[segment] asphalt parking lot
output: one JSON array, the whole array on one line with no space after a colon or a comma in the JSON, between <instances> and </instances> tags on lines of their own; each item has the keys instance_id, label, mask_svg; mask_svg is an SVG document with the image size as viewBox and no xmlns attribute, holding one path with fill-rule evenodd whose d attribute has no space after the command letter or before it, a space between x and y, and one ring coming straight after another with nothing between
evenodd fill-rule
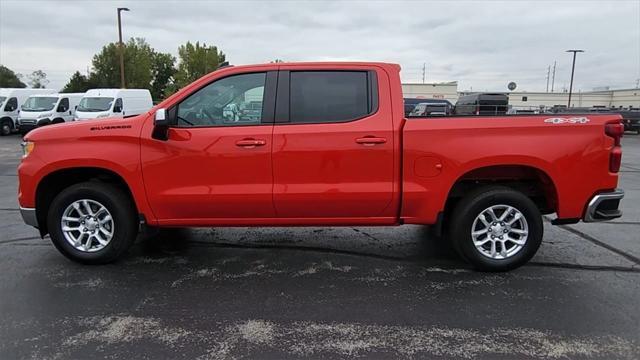
<instances>
[{"instance_id":1,"label":"asphalt parking lot","mask_svg":"<svg viewBox=\"0 0 640 360\"><path fill-rule=\"evenodd\" d=\"M425 226L334 228L225 228L163 231L157 238L141 238L123 261L105 266L83 266L70 262L56 251L48 239L39 239L36 230L21 223L16 197L20 136L0 137L0 350L0 358L56 359L97 357L120 358L195 358L204 359L249 358L341 358L352 356L367 358L469 358L492 359L536 358L640 359L640 136L628 134L623 140L624 152L620 186L626 191L622 218L610 223L556 227L546 223L544 244L530 265L505 274L476 273L456 258L443 240L429 238Z\"/></svg>"}]
</instances>

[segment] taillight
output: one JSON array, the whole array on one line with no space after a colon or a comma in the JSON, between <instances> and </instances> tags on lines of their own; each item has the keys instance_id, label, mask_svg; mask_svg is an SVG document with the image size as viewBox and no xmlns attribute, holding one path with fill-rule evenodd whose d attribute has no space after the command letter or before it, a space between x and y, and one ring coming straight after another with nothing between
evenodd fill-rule
<instances>
[{"instance_id":1,"label":"taillight","mask_svg":"<svg viewBox=\"0 0 640 360\"><path fill-rule=\"evenodd\" d=\"M605 134L615 139L615 146L620 146L620 142L622 135L623 137L624 129L624 125L620 123L609 123L605 125Z\"/></svg>"},{"instance_id":2,"label":"taillight","mask_svg":"<svg viewBox=\"0 0 640 360\"><path fill-rule=\"evenodd\" d=\"M611 151L610 156L609 171L613 173L615 173L619 172L621 166L622 150L620 146L615 146Z\"/></svg>"},{"instance_id":3,"label":"taillight","mask_svg":"<svg viewBox=\"0 0 640 360\"><path fill-rule=\"evenodd\" d=\"M614 139L614 145L611 150L610 154L609 167L609 171L613 173L619 172L621 165L622 152L621 145L621 139L623 135L624 131L624 125L619 122L614 123L609 123L605 125L605 134L610 137Z\"/></svg>"}]
</instances>

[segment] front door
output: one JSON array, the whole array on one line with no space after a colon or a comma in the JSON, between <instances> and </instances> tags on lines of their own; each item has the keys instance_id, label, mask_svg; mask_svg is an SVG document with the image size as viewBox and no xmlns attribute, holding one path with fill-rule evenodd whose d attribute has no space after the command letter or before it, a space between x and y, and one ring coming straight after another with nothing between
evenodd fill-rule
<instances>
[{"instance_id":1,"label":"front door","mask_svg":"<svg viewBox=\"0 0 640 360\"><path fill-rule=\"evenodd\" d=\"M380 217L395 216L393 203L394 153L392 115L389 97L379 97L378 83L382 82L388 87L386 75L377 76L376 70L356 69L309 71L292 67L292 70L281 70L278 83L278 101L274 130L273 164L274 168L274 200L277 216L283 218L306 218L310 219ZM289 99L288 104L282 105L282 99Z\"/></svg>"},{"instance_id":2,"label":"front door","mask_svg":"<svg viewBox=\"0 0 640 360\"><path fill-rule=\"evenodd\" d=\"M219 79L201 88L167 111L170 117L175 119L175 124L169 130L169 139L164 141L147 138L143 140L142 149L143 176L149 202L155 215L161 223L177 223L181 221L205 224L215 219L231 222L248 218L274 218L272 195L273 174L271 162L273 115L269 116L265 108L265 99L275 98L265 90L268 79L275 82L275 73L260 72L235 75Z\"/></svg>"}]
</instances>

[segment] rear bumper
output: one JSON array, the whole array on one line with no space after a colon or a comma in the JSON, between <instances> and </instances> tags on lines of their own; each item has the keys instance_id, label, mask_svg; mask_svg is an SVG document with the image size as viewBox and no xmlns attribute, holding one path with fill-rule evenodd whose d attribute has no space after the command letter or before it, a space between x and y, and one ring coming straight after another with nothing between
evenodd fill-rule
<instances>
[{"instance_id":1,"label":"rear bumper","mask_svg":"<svg viewBox=\"0 0 640 360\"><path fill-rule=\"evenodd\" d=\"M20 212L24 222L28 225L38 228L38 223L36 215L36 211L35 208L26 208L20 207Z\"/></svg>"},{"instance_id":2,"label":"rear bumper","mask_svg":"<svg viewBox=\"0 0 640 360\"><path fill-rule=\"evenodd\" d=\"M616 190L595 195L588 203L583 220L585 222L594 222L611 220L622 216L622 211L618 209L620 201L624 196L624 191L620 189L616 189Z\"/></svg>"}]
</instances>

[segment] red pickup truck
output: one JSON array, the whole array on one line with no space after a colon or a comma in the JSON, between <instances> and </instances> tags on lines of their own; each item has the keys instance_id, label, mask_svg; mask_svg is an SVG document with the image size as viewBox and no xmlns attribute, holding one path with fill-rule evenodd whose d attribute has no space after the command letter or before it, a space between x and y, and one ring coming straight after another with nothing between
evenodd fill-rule
<instances>
[{"instance_id":1,"label":"red pickup truck","mask_svg":"<svg viewBox=\"0 0 640 360\"><path fill-rule=\"evenodd\" d=\"M29 133L24 140L24 156L19 168L19 201L24 222L38 228L42 236L49 233L55 246L67 257L86 264L112 262L131 246L141 226L162 227L209 226L313 226L431 224L446 233L461 256L479 270L498 271L510 270L527 262L539 248L543 233L542 214L557 213L556 224L608 220L622 216L618 205L624 194L617 187L623 126L618 115L538 115L405 118L398 64L364 63L300 63L226 67L207 75L160 103L147 113L129 118L80 122L48 126Z\"/></svg>"}]
</instances>

